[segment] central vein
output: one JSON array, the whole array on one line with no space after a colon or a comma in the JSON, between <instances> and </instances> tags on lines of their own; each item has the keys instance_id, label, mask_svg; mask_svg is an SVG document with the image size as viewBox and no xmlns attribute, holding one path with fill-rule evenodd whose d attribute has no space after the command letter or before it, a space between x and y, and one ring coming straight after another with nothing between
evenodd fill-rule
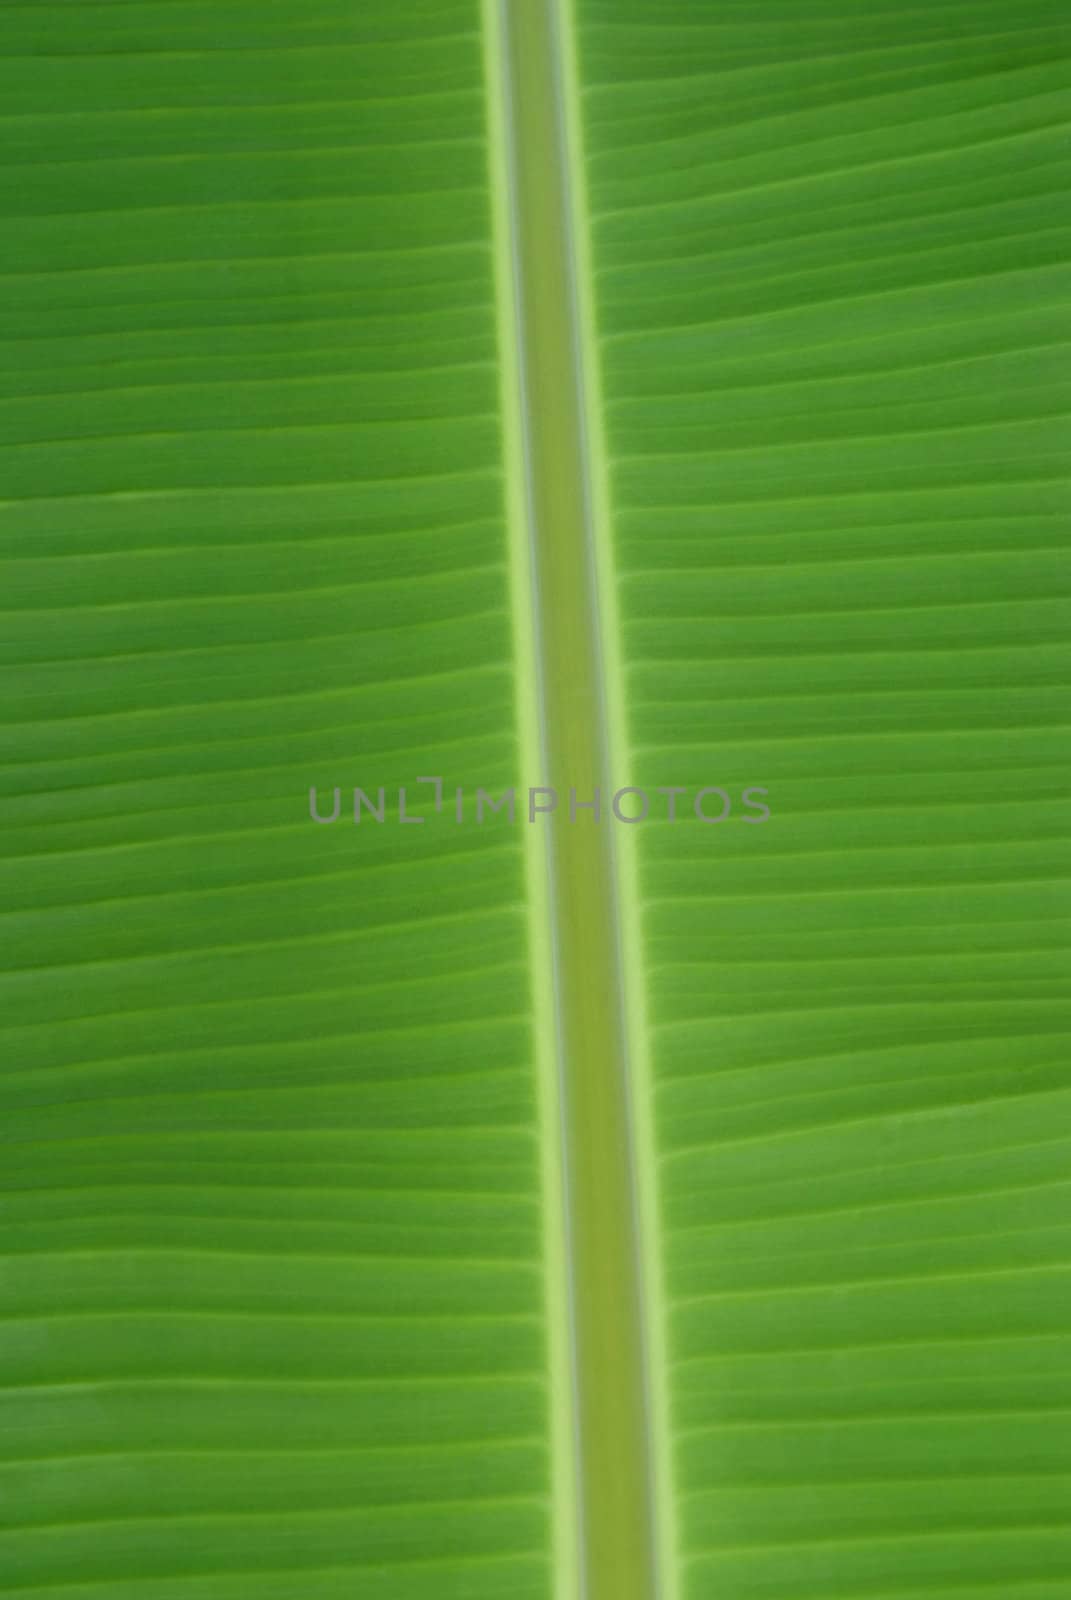
<instances>
[{"instance_id":1,"label":"central vein","mask_svg":"<svg viewBox=\"0 0 1071 1600\"><path fill-rule=\"evenodd\" d=\"M533 612L531 651L538 691L538 746L543 778L559 795L559 809L548 832L549 913L558 1058L555 1089L560 1102L564 1290L571 1348L558 1376L572 1388L575 1460L558 1478L575 1485L575 1566L584 1600L667 1600L657 1506L666 1493L658 1478L657 1397L653 1392L651 1285L644 1277L654 1243L643 1179L650 1169L645 1108L637 1115L637 1052L643 1030L620 905L622 876L609 800L625 781L614 707L616 626L606 552L600 544L595 410L575 224L577 157L569 63L564 54L559 0L485 0L498 111L491 128L505 146L495 163L506 194L499 218L510 239L500 258L501 290L513 307L513 391L505 400L516 409L516 471L523 479L523 507ZM599 821L589 806L570 820L570 795L585 803L602 796Z\"/></svg>"}]
</instances>

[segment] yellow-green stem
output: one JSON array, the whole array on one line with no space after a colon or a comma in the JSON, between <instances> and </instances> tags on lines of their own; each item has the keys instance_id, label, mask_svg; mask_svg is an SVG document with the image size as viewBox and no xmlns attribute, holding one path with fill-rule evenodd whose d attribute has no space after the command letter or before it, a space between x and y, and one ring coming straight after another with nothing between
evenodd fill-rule
<instances>
[{"instance_id":1,"label":"yellow-green stem","mask_svg":"<svg viewBox=\"0 0 1071 1600\"><path fill-rule=\"evenodd\" d=\"M516 371L518 469L523 473L534 610L542 779L559 797L548 831L549 895L561 1101L569 1312L577 1457L576 1556L584 1600L652 1600L659 1594L641 1223L628 1052L629 1032L619 910L612 795L625 776L611 771L593 502L595 492L570 190L573 164L565 111L560 23L555 0L498 0L492 23L497 39L505 160ZM571 798L588 803L601 798L599 821L590 808L571 813Z\"/></svg>"}]
</instances>

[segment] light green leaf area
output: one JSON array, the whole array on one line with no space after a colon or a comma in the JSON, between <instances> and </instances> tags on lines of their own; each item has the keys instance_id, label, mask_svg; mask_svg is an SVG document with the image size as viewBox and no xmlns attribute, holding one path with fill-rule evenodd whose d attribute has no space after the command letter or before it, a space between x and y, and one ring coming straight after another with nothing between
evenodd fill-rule
<instances>
[{"instance_id":1,"label":"light green leaf area","mask_svg":"<svg viewBox=\"0 0 1071 1600\"><path fill-rule=\"evenodd\" d=\"M396 788L427 774L501 787L517 766L482 51L471 4L165 4L4 7L1 80L6 132L1 531L5 560L3 1216L0 1589L92 1600L327 1600L373 1593L411 1600L546 1595L549 1569L547 1411L539 1168L524 916L523 837L435 817L430 785L408 789L417 825L398 824ZM352 826L353 785L387 788L391 819ZM307 812L312 783L324 815L341 785L341 823L317 828Z\"/></svg>"},{"instance_id":2,"label":"light green leaf area","mask_svg":"<svg viewBox=\"0 0 1071 1600\"><path fill-rule=\"evenodd\" d=\"M98 1600L1061 1600L1071 1593L1071 1079L1069 1034L1067 16L1056 0L658 0L25 0L0 9L0 559L3 565L0 750L0 1594ZM563 819L528 827L522 791L570 762L584 784L680 786L679 822L604 823L620 850L589 859ZM475 821L472 795L515 785L519 819ZM723 826L697 821L692 799L707 786L731 797ZM770 821L748 824L744 789L765 789ZM353 824L353 787L386 808ZM643 1491L613 1555L614 1516Z\"/></svg>"},{"instance_id":3,"label":"light green leaf area","mask_svg":"<svg viewBox=\"0 0 1071 1600\"><path fill-rule=\"evenodd\" d=\"M1071 1592L1069 1261L1071 1238L1068 908L1068 366L1066 14L1052 5L719 4L584 0L581 47L595 282L635 782L725 787L735 806L725 826L637 828L667 1286L669 1384L683 1589L686 1600L1045 1597ZM770 824L733 826L747 785L769 788Z\"/></svg>"}]
</instances>

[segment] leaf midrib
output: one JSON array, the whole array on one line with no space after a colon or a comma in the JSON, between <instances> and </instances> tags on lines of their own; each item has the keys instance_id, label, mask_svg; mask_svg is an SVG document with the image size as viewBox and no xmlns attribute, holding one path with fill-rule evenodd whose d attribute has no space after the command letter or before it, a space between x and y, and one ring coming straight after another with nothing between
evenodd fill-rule
<instances>
[{"instance_id":1,"label":"leaf midrib","mask_svg":"<svg viewBox=\"0 0 1071 1600\"><path fill-rule=\"evenodd\" d=\"M505 349L503 389L519 638L520 715L530 782L554 787L560 808L552 824L525 825L533 884L533 945L542 962L543 1033L555 1043L543 1064L544 1132L557 1147L544 1166L544 1183L560 1187L548 1204L550 1287L552 1379L559 1393L554 1466L559 1593L594 1600L652 1600L670 1593L661 1507L668 1501L664 1449L659 1448L660 1376L655 1229L651 1225L652 1161L645 1105L645 1031L636 952L636 905L628 840L621 851L609 809L611 795L626 779L613 582L605 524L605 476L583 210L572 22L556 0L485 0L500 327ZM601 792L603 817L567 820L571 790L584 802Z\"/></svg>"}]
</instances>

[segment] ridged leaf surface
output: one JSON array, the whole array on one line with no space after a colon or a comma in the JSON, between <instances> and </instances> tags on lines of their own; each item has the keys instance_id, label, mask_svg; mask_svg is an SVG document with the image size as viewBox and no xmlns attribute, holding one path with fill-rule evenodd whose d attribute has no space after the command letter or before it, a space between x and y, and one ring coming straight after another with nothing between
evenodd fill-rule
<instances>
[{"instance_id":1,"label":"ridged leaf surface","mask_svg":"<svg viewBox=\"0 0 1071 1600\"><path fill-rule=\"evenodd\" d=\"M1068 976L1067 31L1063 5L833 0L534 0L511 65L509 7L494 0L49 0L0 8L4 245L0 340L0 548L3 558L0 1409L0 1591L89 1600L578 1600L678 1600L1063 1600L1071 1585ZM582 749L585 775L645 788L652 811L603 863L541 853L555 823L527 825L524 789ZM651 1501L620 1538L626 1577L605 1554L616 1471ZM592 595L535 522L592 537ZM583 1342L634 1267L640 1291L620 1297L621 1341L593 1356ZM583 1437L619 1374L634 1403L617 1436ZM474 815L475 788L518 789L517 821ZM605 1121L634 1142L599 1141L599 1097L619 1054L628 1067ZM553 961L579 944L590 987ZM385 812L353 822L355 785ZM559 315L557 355L529 347ZM522 59L545 30L556 58Z\"/></svg>"}]
</instances>

